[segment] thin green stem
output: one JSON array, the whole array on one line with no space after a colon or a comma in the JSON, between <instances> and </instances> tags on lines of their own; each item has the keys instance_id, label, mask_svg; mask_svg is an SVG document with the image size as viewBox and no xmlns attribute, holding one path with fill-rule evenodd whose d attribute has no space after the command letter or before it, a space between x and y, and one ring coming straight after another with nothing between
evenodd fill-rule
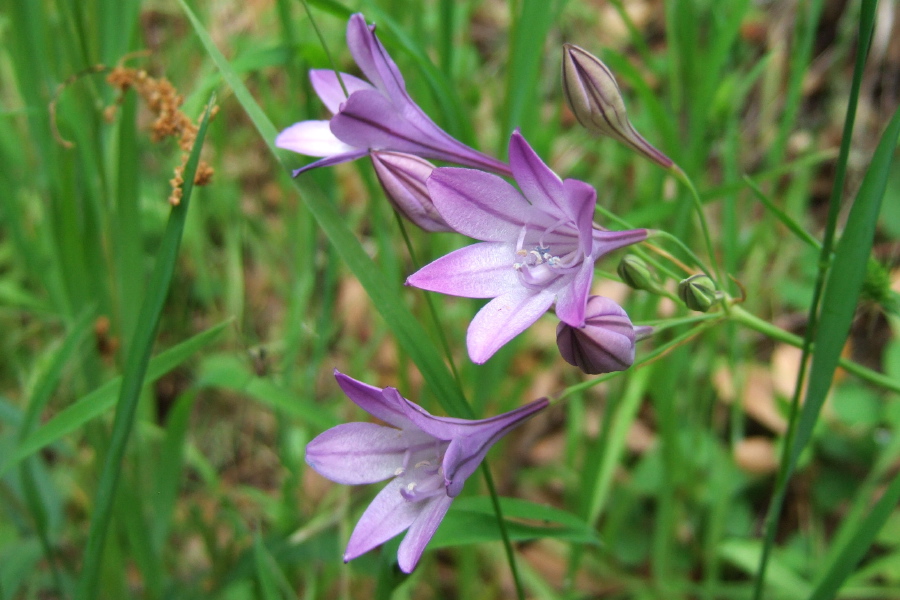
<instances>
[{"instance_id":1,"label":"thin green stem","mask_svg":"<svg viewBox=\"0 0 900 600\"><path fill-rule=\"evenodd\" d=\"M667 239L673 243L682 251L686 253L689 258L694 262L695 266L708 276L712 277L708 269L695 253L685 244L680 239L665 231L659 230L654 230L650 237L657 237Z\"/></svg>"},{"instance_id":2,"label":"thin green stem","mask_svg":"<svg viewBox=\"0 0 900 600\"><path fill-rule=\"evenodd\" d=\"M703 204L697 190L689 176L677 165L673 165L670 171L675 177L689 189L700 224L707 251L715 273L715 277L706 272L706 274L715 280L718 289L723 289L724 281L718 259L715 254L707 221L703 209Z\"/></svg>"},{"instance_id":3,"label":"thin green stem","mask_svg":"<svg viewBox=\"0 0 900 600\"><path fill-rule=\"evenodd\" d=\"M796 335L783 330L735 305L729 315L731 319L770 338L801 349L804 344L804 339ZM900 393L900 381L892 378L845 358L840 358L839 365L845 370L868 382L894 392ZM810 344L810 350L814 351L814 346Z\"/></svg>"},{"instance_id":4,"label":"thin green stem","mask_svg":"<svg viewBox=\"0 0 900 600\"><path fill-rule=\"evenodd\" d=\"M459 384L461 380L455 364L450 346L445 334L445 330L440 324L440 320L431 294L424 294L431 318L435 326L441 347L455 380ZM406 224L398 211L394 210L394 214L403 238L414 269L419 269L420 265L406 228Z\"/></svg>"},{"instance_id":5,"label":"thin green stem","mask_svg":"<svg viewBox=\"0 0 900 600\"><path fill-rule=\"evenodd\" d=\"M481 469L486 484L488 488L494 510L498 518L498 526L500 530L505 552L510 568L516 590L518 600L525 600L525 594L518 569L513 547L512 546L505 521L503 517L498 494L491 474L486 462L482 462Z\"/></svg>"},{"instance_id":6,"label":"thin green stem","mask_svg":"<svg viewBox=\"0 0 900 600\"><path fill-rule=\"evenodd\" d=\"M328 61L334 72L345 97L349 97L349 93L343 81L341 73L338 69L334 61L323 36L313 16L307 1L305 0L301 0L307 15L314 30L317 36Z\"/></svg>"}]
</instances>

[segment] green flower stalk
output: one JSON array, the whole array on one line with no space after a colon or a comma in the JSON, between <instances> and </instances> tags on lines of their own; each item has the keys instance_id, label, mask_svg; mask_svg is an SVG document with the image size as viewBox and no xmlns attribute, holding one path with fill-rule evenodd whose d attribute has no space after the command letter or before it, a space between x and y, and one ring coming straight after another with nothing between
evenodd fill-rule
<instances>
[{"instance_id":1,"label":"green flower stalk","mask_svg":"<svg viewBox=\"0 0 900 600\"><path fill-rule=\"evenodd\" d=\"M580 124L591 132L612 137L666 169L672 169L674 162L653 146L638 133L628 119L624 102L613 74L603 62L583 49L572 44L563 44L563 88L567 102Z\"/></svg>"}]
</instances>

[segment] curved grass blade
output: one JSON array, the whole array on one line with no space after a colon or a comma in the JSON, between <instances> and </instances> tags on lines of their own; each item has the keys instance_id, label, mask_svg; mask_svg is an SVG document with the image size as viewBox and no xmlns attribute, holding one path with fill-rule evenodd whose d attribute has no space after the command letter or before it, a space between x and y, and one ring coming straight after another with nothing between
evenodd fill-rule
<instances>
[{"instance_id":1,"label":"curved grass blade","mask_svg":"<svg viewBox=\"0 0 900 600\"><path fill-rule=\"evenodd\" d=\"M13 453L5 459L0 467L0 476L24 459L57 441L67 434L78 429L87 422L101 415L114 405L119 394L123 378L117 377L89 393L56 415L21 441ZM159 354L150 361L144 380L145 384L151 383L181 364L198 351L213 341L232 321L229 320L213 327Z\"/></svg>"},{"instance_id":2,"label":"curved grass blade","mask_svg":"<svg viewBox=\"0 0 900 600\"><path fill-rule=\"evenodd\" d=\"M214 99L213 95L206 108L184 172L183 196L180 203L172 208L154 268L126 360L119 399L109 447L101 474L92 514L90 530L76 596L80 600L92 600L98 597L97 589L104 546L126 445L131 431L140 394L146 374L163 307L174 272L201 150L208 126Z\"/></svg>"},{"instance_id":3,"label":"curved grass blade","mask_svg":"<svg viewBox=\"0 0 900 600\"><path fill-rule=\"evenodd\" d=\"M881 192L875 196L876 179L883 175L875 175L875 159L880 157L889 164L893 149L893 144L886 156L881 156L887 133L883 136L852 209L850 217L832 266L827 289L825 282L832 250L860 89L862 75L874 26L877 0L865 0L862 5L859 24L859 43L833 187L829 203L829 213L819 261L819 270L810 305L809 318L795 391L791 404L788 429L778 471L775 489L766 516L763 548L755 581L753 599L762 600L767 562L773 544L788 483L799 455L808 440L831 382L850 325L872 244L871 234L866 244L866 230L873 232L886 182L886 173L881 183ZM805 405L798 420L798 412L808 358L815 340L815 351ZM848 281L835 290L836 277L849 276ZM865 248L848 248L850 240L864 243ZM821 313L822 329L818 329L820 298L823 306ZM870 224L865 222L874 204L875 212ZM892 130L897 114L888 129Z\"/></svg>"},{"instance_id":4,"label":"curved grass blade","mask_svg":"<svg viewBox=\"0 0 900 600\"><path fill-rule=\"evenodd\" d=\"M875 504L865 518L859 525L855 533L846 543L830 562L822 569L823 576L810 596L808 600L825 600L835 597L848 576L852 574L856 566L868 550L879 532L900 501L900 476L897 476Z\"/></svg>"}]
</instances>

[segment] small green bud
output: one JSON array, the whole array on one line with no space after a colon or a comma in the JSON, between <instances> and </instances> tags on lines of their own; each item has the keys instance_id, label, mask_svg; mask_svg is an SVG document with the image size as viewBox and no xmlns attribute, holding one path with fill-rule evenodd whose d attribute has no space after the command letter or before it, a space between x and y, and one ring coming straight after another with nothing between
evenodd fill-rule
<instances>
[{"instance_id":1,"label":"small green bud","mask_svg":"<svg viewBox=\"0 0 900 600\"><path fill-rule=\"evenodd\" d=\"M654 293L658 291L659 286L651 269L647 263L639 257L633 254L626 254L621 260L617 268L617 273L626 285L635 289L648 291Z\"/></svg>"},{"instance_id":2,"label":"small green bud","mask_svg":"<svg viewBox=\"0 0 900 600\"><path fill-rule=\"evenodd\" d=\"M689 309L701 312L706 312L722 298L722 293L716 290L714 282L707 276L703 274L696 274L680 282L678 286L678 296L685 304Z\"/></svg>"}]
</instances>

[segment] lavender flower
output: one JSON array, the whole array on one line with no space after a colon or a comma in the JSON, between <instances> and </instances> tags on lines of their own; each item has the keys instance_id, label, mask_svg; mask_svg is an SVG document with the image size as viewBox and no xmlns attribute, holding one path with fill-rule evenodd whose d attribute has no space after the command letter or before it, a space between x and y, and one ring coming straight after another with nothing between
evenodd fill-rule
<instances>
[{"instance_id":1,"label":"lavender flower","mask_svg":"<svg viewBox=\"0 0 900 600\"><path fill-rule=\"evenodd\" d=\"M624 309L611 299L600 296L591 296L587 302L585 323L583 327L577 328L562 322L557 326L557 343L561 354L567 362L589 374L598 374L625 370L633 364L635 355L636 330ZM645 328L641 328L641 335L646 334Z\"/></svg>"},{"instance_id":2,"label":"lavender flower","mask_svg":"<svg viewBox=\"0 0 900 600\"><path fill-rule=\"evenodd\" d=\"M347 42L353 58L368 81L343 73L338 77L333 70L310 70L310 79L314 89L333 116L330 121L304 121L295 124L280 133L276 139L276 146L307 155L324 158L293 172L295 176L311 168L338 164L359 158L372 150L387 150L412 154L426 158L437 159L508 175L510 170L504 163L474 150L456 140L437 126L412 100L406 90L402 75L374 33L374 26L368 26L363 16L358 13L351 16L347 29ZM341 86L341 80L346 88L346 95Z\"/></svg>"},{"instance_id":3,"label":"lavender flower","mask_svg":"<svg viewBox=\"0 0 900 600\"><path fill-rule=\"evenodd\" d=\"M338 483L352 485L373 483L394 477L375 498L363 514L351 535L344 557L345 562L354 559L408 529L398 551L398 565L407 574L413 570L452 502L461 491L466 480L480 464L491 446L512 429L549 404L546 397L499 416L477 421L433 416L417 405L402 397L395 388L376 388L335 371L335 376L341 388L352 401L389 426L362 422L342 424L322 433L307 445L306 462L322 475Z\"/></svg>"},{"instance_id":4,"label":"lavender flower","mask_svg":"<svg viewBox=\"0 0 900 600\"><path fill-rule=\"evenodd\" d=\"M586 303L593 276L593 264L602 255L616 249L646 239L647 231L643 229L615 232L599 229L592 222L596 201L596 191L586 183L572 179L562 180L547 167L517 131L511 137L509 151L512 173L522 193L501 178L484 172L455 168L437 168L427 182L428 191L436 207L449 226L463 234L484 241L453 252L425 266L407 279L407 285L457 296L494 299L481 309L469 326L467 340L469 355L474 362L483 363L501 347L537 320L555 301L557 316L572 327L584 326Z\"/></svg>"},{"instance_id":5,"label":"lavender flower","mask_svg":"<svg viewBox=\"0 0 900 600\"><path fill-rule=\"evenodd\" d=\"M413 223L429 232L454 231L440 216L427 191L426 181L434 169L434 164L410 154L381 151L372 151L370 155L375 171L388 199L397 211Z\"/></svg>"},{"instance_id":6,"label":"lavender flower","mask_svg":"<svg viewBox=\"0 0 900 600\"><path fill-rule=\"evenodd\" d=\"M566 100L580 124L591 132L612 137L667 169L673 168L673 161L653 146L637 132L628 119L624 103L613 74L603 62L580 47L570 44L563 44L563 86Z\"/></svg>"}]
</instances>

